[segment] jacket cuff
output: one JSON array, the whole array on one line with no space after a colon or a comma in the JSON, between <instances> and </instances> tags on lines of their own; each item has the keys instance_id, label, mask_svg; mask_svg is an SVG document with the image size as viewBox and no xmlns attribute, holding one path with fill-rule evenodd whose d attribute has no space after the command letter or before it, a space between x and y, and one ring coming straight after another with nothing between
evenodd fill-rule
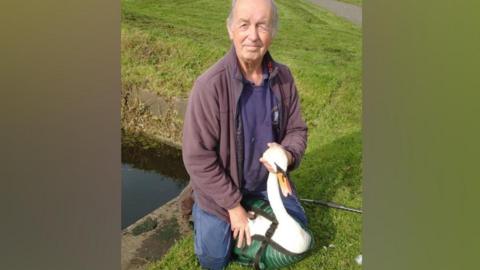
<instances>
[{"instance_id":1,"label":"jacket cuff","mask_svg":"<svg viewBox=\"0 0 480 270\"><path fill-rule=\"evenodd\" d=\"M237 190L233 195L228 197L229 198L227 202L227 200L222 200L222 202L217 202L218 205L226 210L232 209L233 208L238 205L241 201L243 196L242 196L241 192Z\"/></svg>"},{"instance_id":2,"label":"jacket cuff","mask_svg":"<svg viewBox=\"0 0 480 270\"><path fill-rule=\"evenodd\" d=\"M288 146L283 146L285 150L286 150L292 155L293 159L293 163L288 166L288 171L291 171L297 168L299 168L298 167L300 163L301 156L297 153L291 148Z\"/></svg>"}]
</instances>

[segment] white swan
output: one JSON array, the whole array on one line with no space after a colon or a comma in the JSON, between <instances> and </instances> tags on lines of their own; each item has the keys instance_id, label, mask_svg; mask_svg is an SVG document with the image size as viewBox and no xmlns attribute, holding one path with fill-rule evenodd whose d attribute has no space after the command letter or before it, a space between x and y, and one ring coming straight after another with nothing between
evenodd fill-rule
<instances>
[{"instance_id":1,"label":"white swan","mask_svg":"<svg viewBox=\"0 0 480 270\"><path fill-rule=\"evenodd\" d=\"M267 181L267 193L271 208L278 222L278 225L271 239L285 249L292 253L299 254L308 250L312 239L309 233L304 230L298 222L287 213L282 201L279 188L279 183L285 197L291 194L291 187L287 180L280 171L275 173L269 173ZM288 162L286 156L281 148L277 147L271 147L263 153L263 157L275 170L277 165L284 171L286 171ZM259 214L255 219L249 220L249 228L251 236L256 234L264 236L270 226L271 221Z\"/></svg>"}]
</instances>

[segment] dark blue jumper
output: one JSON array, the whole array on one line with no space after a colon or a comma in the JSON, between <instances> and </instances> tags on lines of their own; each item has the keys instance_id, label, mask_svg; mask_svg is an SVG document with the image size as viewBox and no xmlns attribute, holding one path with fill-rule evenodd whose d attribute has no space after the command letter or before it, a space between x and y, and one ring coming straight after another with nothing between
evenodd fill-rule
<instances>
[{"instance_id":1,"label":"dark blue jumper","mask_svg":"<svg viewBox=\"0 0 480 270\"><path fill-rule=\"evenodd\" d=\"M239 109L242 123L243 133L243 166L242 193L260 192L266 190L266 179L269 173L264 166L259 160L265 150L268 148L267 143L275 141L272 122L273 114L273 110L276 106L277 102L275 97L269 88L268 81L268 72L265 68L263 75L263 79L261 85L257 86L253 83L244 79L244 87L239 102Z\"/></svg>"}]
</instances>

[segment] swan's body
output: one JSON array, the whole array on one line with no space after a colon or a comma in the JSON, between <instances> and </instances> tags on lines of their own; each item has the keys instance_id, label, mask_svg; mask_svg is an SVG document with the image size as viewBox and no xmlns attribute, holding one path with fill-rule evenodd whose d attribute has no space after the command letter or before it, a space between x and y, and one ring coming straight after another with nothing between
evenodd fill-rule
<instances>
[{"instance_id":1,"label":"swan's body","mask_svg":"<svg viewBox=\"0 0 480 270\"><path fill-rule=\"evenodd\" d=\"M281 198L277 176L275 173L269 173L267 181L267 193L271 208L278 222L278 225L271 239L285 249L293 253L298 254L305 252L309 249L311 242L311 237L309 233L305 231L299 223L287 213ZM287 158L280 148L271 147L264 153L263 158L267 160L275 169L277 165L286 172L287 166ZM255 219L249 221L249 229L252 236L256 234L264 236L271 224L271 221L259 214Z\"/></svg>"}]
</instances>

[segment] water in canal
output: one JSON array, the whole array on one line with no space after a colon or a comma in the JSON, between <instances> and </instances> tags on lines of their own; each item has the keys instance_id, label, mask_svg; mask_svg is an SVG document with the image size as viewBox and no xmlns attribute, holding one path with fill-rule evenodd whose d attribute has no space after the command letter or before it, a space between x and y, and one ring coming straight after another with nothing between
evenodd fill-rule
<instances>
[{"instance_id":1,"label":"water in canal","mask_svg":"<svg viewBox=\"0 0 480 270\"><path fill-rule=\"evenodd\" d=\"M151 149L144 149L143 147L122 145L122 230L146 215L177 196L186 185L188 177L182 162L180 150L165 145Z\"/></svg>"}]
</instances>

